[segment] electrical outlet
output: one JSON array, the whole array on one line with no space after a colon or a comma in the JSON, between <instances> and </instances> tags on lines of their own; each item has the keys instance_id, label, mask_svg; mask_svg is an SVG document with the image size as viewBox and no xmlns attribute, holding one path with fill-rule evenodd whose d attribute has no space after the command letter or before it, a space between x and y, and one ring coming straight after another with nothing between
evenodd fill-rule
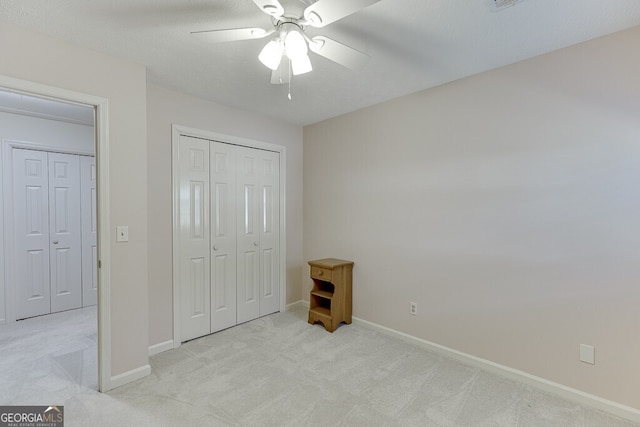
<instances>
[{"instance_id":1,"label":"electrical outlet","mask_svg":"<svg viewBox=\"0 0 640 427\"><path fill-rule=\"evenodd\" d=\"M413 302L410 302L410 306L409 313L412 315L417 315L417 303Z\"/></svg>"}]
</instances>

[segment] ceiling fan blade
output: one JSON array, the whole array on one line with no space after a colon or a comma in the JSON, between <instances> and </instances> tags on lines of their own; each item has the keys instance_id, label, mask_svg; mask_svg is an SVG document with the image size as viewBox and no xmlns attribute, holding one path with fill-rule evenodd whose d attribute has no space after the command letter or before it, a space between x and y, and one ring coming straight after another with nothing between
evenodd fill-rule
<instances>
[{"instance_id":1,"label":"ceiling fan blade","mask_svg":"<svg viewBox=\"0 0 640 427\"><path fill-rule=\"evenodd\" d=\"M326 37L322 36L317 36L312 38L308 48L315 53L352 70L357 70L363 68L371 57L364 53Z\"/></svg>"},{"instance_id":2,"label":"ceiling fan blade","mask_svg":"<svg viewBox=\"0 0 640 427\"><path fill-rule=\"evenodd\" d=\"M309 6L304 10L304 17L308 25L320 28L345 17L380 1L381 0L319 0Z\"/></svg>"},{"instance_id":3,"label":"ceiling fan blade","mask_svg":"<svg viewBox=\"0 0 640 427\"><path fill-rule=\"evenodd\" d=\"M238 28L234 29L209 30L201 31L195 31L190 33L202 37L203 37L212 42L217 43L263 38L275 32L275 29L267 30L260 28Z\"/></svg>"},{"instance_id":4,"label":"ceiling fan blade","mask_svg":"<svg viewBox=\"0 0 640 427\"><path fill-rule=\"evenodd\" d=\"M280 64L279 68L273 71L271 77L271 84L288 84L290 81L289 62L288 58L283 58Z\"/></svg>"},{"instance_id":5,"label":"ceiling fan blade","mask_svg":"<svg viewBox=\"0 0 640 427\"><path fill-rule=\"evenodd\" d=\"M284 12L284 8L283 7L278 0L253 0L256 5L260 8L260 10L269 15L278 18L282 16Z\"/></svg>"}]
</instances>

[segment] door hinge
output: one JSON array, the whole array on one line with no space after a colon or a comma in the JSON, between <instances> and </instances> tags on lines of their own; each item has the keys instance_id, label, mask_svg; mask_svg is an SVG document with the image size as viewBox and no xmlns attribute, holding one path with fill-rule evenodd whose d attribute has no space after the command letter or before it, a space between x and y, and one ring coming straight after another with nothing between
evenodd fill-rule
<instances>
[{"instance_id":1,"label":"door hinge","mask_svg":"<svg viewBox=\"0 0 640 427\"><path fill-rule=\"evenodd\" d=\"M97 263L99 270L101 267L101 262L99 259Z\"/></svg>"}]
</instances>

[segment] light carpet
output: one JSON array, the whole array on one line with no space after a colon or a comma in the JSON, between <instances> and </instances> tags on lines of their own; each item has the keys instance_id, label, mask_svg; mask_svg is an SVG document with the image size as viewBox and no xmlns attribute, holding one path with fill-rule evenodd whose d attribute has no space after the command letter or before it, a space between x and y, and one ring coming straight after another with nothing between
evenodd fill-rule
<instances>
[{"instance_id":1,"label":"light carpet","mask_svg":"<svg viewBox=\"0 0 640 427\"><path fill-rule=\"evenodd\" d=\"M306 324L306 312L302 306L286 312L275 314L184 344L179 348L150 357L152 372L148 377L104 394L95 391L95 334L81 332L77 343L56 347L51 355L36 355L37 338L20 338L18 333L0 328L0 403L5 404L64 404L66 426L445 426L532 426L629 427L635 424L598 410L561 399L526 385L463 364L400 339L357 324L342 326L331 335L319 325ZM54 335L58 344L63 339L51 330L60 329L48 325L48 333ZM84 309L83 315L88 318L96 312ZM53 326L55 318L44 322ZM71 322L61 315L66 326ZM86 346L93 339L94 347Z\"/></svg>"}]
</instances>

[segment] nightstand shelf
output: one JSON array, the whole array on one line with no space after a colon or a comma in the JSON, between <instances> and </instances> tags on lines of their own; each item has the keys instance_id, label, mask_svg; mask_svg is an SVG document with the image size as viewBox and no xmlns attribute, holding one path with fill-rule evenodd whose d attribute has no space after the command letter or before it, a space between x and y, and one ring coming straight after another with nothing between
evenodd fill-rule
<instances>
[{"instance_id":1,"label":"nightstand shelf","mask_svg":"<svg viewBox=\"0 0 640 427\"><path fill-rule=\"evenodd\" d=\"M352 324L352 276L353 262L329 258L309 262L311 279L313 280L313 287L310 293L310 307L308 320L309 324L322 323L327 331L332 332L336 330L340 323Z\"/></svg>"}]
</instances>

